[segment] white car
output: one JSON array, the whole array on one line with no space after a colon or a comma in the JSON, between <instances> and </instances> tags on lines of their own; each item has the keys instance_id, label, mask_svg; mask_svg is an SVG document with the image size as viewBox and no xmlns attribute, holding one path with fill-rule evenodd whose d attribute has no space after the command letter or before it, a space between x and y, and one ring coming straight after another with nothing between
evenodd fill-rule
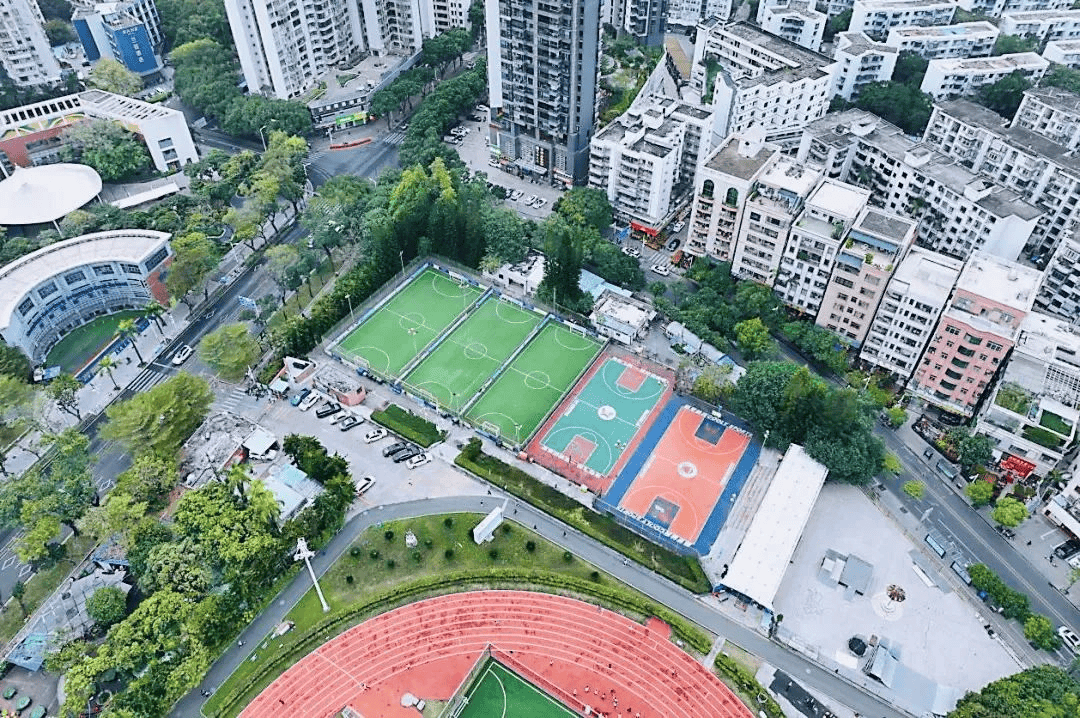
<instances>
[{"instance_id":1,"label":"white car","mask_svg":"<svg viewBox=\"0 0 1080 718\"><path fill-rule=\"evenodd\" d=\"M450 129L450 134L463 137L468 134L468 129L460 126L458 126Z\"/></svg>"},{"instance_id":2,"label":"white car","mask_svg":"<svg viewBox=\"0 0 1080 718\"><path fill-rule=\"evenodd\" d=\"M670 269L666 266L659 264L653 264L650 268L653 272L661 276L665 276L665 277L670 275Z\"/></svg>"},{"instance_id":3,"label":"white car","mask_svg":"<svg viewBox=\"0 0 1080 718\"><path fill-rule=\"evenodd\" d=\"M540 209L547 204L547 199L543 198L538 198L533 204L533 208Z\"/></svg>"},{"instance_id":4,"label":"white car","mask_svg":"<svg viewBox=\"0 0 1080 718\"><path fill-rule=\"evenodd\" d=\"M636 258L640 257L641 253L637 247L629 246L623 246L622 251L625 255Z\"/></svg>"},{"instance_id":5,"label":"white car","mask_svg":"<svg viewBox=\"0 0 1080 718\"><path fill-rule=\"evenodd\" d=\"M517 201L523 196L523 192L520 190L512 190L510 194L510 199L513 201Z\"/></svg>"},{"instance_id":6,"label":"white car","mask_svg":"<svg viewBox=\"0 0 1080 718\"><path fill-rule=\"evenodd\" d=\"M530 195L524 200L526 205L531 206L535 203L538 198L536 195Z\"/></svg>"},{"instance_id":7,"label":"white car","mask_svg":"<svg viewBox=\"0 0 1080 718\"><path fill-rule=\"evenodd\" d=\"M193 354L193 348L185 344L173 355L171 362L173 365L178 366L184 363Z\"/></svg>"},{"instance_id":8,"label":"white car","mask_svg":"<svg viewBox=\"0 0 1080 718\"><path fill-rule=\"evenodd\" d=\"M387 430L381 427L377 427L364 434L364 441L367 443L372 443L381 439L387 436Z\"/></svg>"},{"instance_id":9,"label":"white car","mask_svg":"<svg viewBox=\"0 0 1080 718\"><path fill-rule=\"evenodd\" d=\"M485 105L480 104L476 106L475 110L482 113L486 113L489 112L489 108Z\"/></svg>"},{"instance_id":10,"label":"white car","mask_svg":"<svg viewBox=\"0 0 1080 718\"><path fill-rule=\"evenodd\" d=\"M1080 653L1080 637L1078 637L1076 633L1069 628L1061 625L1057 630L1058 635L1066 646L1074 653Z\"/></svg>"},{"instance_id":11,"label":"white car","mask_svg":"<svg viewBox=\"0 0 1080 718\"><path fill-rule=\"evenodd\" d=\"M678 233L683 229L685 225L685 221L679 221L673 224L671 228L671 233Z\"/></svg>"},{"instance_id":12,"label":"white car","mask_svg":"<svg viewBox=\"0 0 1080 718\"><path fill-rule=\"evenodd\" d=\"M323 397L314 391L302 401L298 407L301 411L307 411L313 407L323 399Z\"/></svg>"},{"instance_id":13,"label":"white car","mask_svg":"<svg viewBox=\"0 0 1080 718\"><path fill-rule=\"evenodd\" d=\"M371 488L375 481L374 477L370 475L363 475L356 483L356 488L355 492L357 497L361 496Z\"/></svg>"},{"instance_id":14,"label":"white car","mask_svg":"<svg viewBox=\"0 0 1080 718\"><path fill-rule=\"evenodd\" d=\"M427 464L431 462L431 457L426 453L420 453L406 461L406 466L410 469L414 469Z\"/></svg>"}]
</instances>

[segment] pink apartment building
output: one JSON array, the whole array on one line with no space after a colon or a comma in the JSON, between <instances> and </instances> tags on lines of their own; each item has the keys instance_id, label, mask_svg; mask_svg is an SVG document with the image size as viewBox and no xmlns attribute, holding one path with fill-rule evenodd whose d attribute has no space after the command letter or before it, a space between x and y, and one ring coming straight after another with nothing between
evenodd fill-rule
<instances>
[{"instance_id":1,"label":"pink apartment building","mask_svg":"<svg viewBox=\"0 0 1080 718\"><path fill-rule=\"evenodd\" d=\"M976 250L971 256L961 272L955 289L944 310L921 363L914 376L912 388L914 393L945 410L970 417L983 394L991 384L1000 365L1016 341L1022 321L1031 310L1041 277L1038 271Z\"/></svg>"}]
</instances>

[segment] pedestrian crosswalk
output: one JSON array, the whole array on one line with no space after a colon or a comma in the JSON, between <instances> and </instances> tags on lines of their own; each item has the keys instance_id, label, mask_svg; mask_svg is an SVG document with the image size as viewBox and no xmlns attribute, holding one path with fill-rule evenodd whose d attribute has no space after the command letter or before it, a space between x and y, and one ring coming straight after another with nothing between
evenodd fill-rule
<instances>
[{"instance_id":1,"label":"pedestrian crosswalk","mask_svg":"<svg viewBox=\"0 0 1080 718\"><path fill-rule=\"evenodd\" d=\"M391 133L383 138L383 143L390 145L398 145L402 144L405 138L406 134L404 131L399 130Z\"/></svg>"},{"instance_id":2,"label":"pedestrian crosswalk","mask_svg":"<svg viewBox=\"0 0 1080 718\"><path fill-rule=\"evenodd\" d=\"M234 388L229 394L215 402L217 408L224 411L235 412L239 404L247 398L245 390L241 388Z\"/></svg>"}]
</instances>

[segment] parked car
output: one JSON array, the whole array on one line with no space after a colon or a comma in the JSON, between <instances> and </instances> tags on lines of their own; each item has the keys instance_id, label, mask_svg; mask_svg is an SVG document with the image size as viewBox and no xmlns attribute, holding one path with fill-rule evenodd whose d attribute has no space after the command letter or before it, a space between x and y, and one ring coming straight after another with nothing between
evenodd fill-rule
<instances>
[{"instance_id":1,"label":"parked car","mask_svg":"<svg viewBox=\"0 0 1080 718\"><path fill-rule=\"evenodd\" d=\"M324 418L333 414L335 414L341 411L341 405L332 401L328 401L316 411L316 418Z\"/></svg>"},{"instance_id":2,"label":"parked car","mask_svg":"<svg viewBox=\"0 0 1080 718\"><path fill-rule=\"evenodd\" d=\"M1080 552L1080 539L1071 539L1056 547L1053 552L1059 559L1066 560Z\"/></svg>"},{"instance_id":3,"label":"parked car","mask_svg":"<svg viewBox=\"0 0 1080 718\"><path fill-rule=\"evenodd\" d=\"M519 190L512 190L509 196L512 201L516 201L520 199L523 195L523 191Z\"/></svg>"},{"instance_id":4,"label":"parked car","mask_svg":"<svg viewBox=\"0 0 1080 718\"><path fill-rule=\"evenodd\" d=\"M677 221L672 225L671 229L671 233L677 233L681 231L685 226L685 221Z\"/></svg>"},{"instance_id":5,"label":"parked car","mask_svg":"<svg viewBox=\"0 0 1080 718\"><path fill-rule=\"evenodd\" d=\"M380 427L375 427L364 435L364 441L367 443L372 443L381 439L387 435L387 429Z\"/></svg>"},{"instance_id":6,"label":"parked car","mask_svg":"<svg viewBox=\"0 0 1080 718\"><path fill-rule=\"evenodd\" d=\"M179 350L174 354L171 363L176 366L183 364L193 353L193 348L186 344L181 346Z\"/></svg>"},{"instance_id":7,"label":"parked car","mask_svg":"<svg viewBox=\"0 0 1080 718\"><path fill-rule=\"evenodd\" d=\"M293 396L290 400L291 405L295 407L299 406L313 391L309 388L302 388L298 393Z\"/></svg>"},{"instance_id":8,"label":"parked car","mask_svg":"<svg viewBox=\"0 0 1080 718\"><path fill-rule=\"evenodd\" d=\"M672 238L666 245L668 251L674 251L678 248L680 244L680 240L677 238Z\"/></svg>"},{"instance_id":9,"label":"parked car","mask_svg":"<svg viewBox=\"0 0 1080 718\"><path fill-rule=\"evenodd\" d=\"M359 497L368 491L373 485L375 481L374 477L370 475L363 475L356 483L356 496Z\"/></svg>"},{"instance_id":10,"label":"parked car","mask_svg":"<svg viewBox=\"0 0 1080 718\"><path fill-rule=\"evenodd\" d=\"M670 269L666 266L659 264L655 264L650 267L651 271L661 276L665 276L665 277L670 275Z\"/></svg>"},{"instance_id":11,"label":"parked car","mask_svg":"<svg viewBox=\"0 0 1080 718\"><path fill-rule=\"evenodd\" d=\"M427 464L431 462L430 455L424 452L422 452L410 458L406 462L406 466L410 469L414 469Z\"/></svg>"},{"instance_id":12,"label":"parked car","mask_svg":"<svg viewBox=\"0 0 1080 718\"><path fill-rule=\"evenodd\" d=\"M350 414L346 414L340 421L338 425L340 431L347 431L362 423L360 419Z\"/></svg>"},{"instance_id":13,"label":"parked car","mask_svg":"<svg viewBox=\"0 0 1080 718\"><path fill-rule=\"evenodd\" d=\"M1080 653L1080 637L1078 637L1076 633L1066 626L1060 626L1057 630L1058 635L1061 639L1064 645L1073 653Z\"/></svg>"},{"instance_id":14,"label":"parked car","mask_svg":"<svg viewBox=\"0 0 1080 718\"><path fill-rule=\"evenodd\" d=\"M525 200L525 204L532 207L533 203L539 198L535 195L529 195Z\"/></svg>"},{"instance_id":15,"label":"parked car","mask_svg":"<svg viewBox=\"0 0 1080 718\"><path fill-rule=\"evenodd\" d=\"M423 450L415 446L410 446L406 449L398 452L392 455L392 459L394 463L402 463L422 454Z\"/></svg>"},{"instance_id":16,"label":"parked car","mask_svg":"<svg viewBox=\"0 0 1080 718\"><path fill-rule=\"evenodd\" d=\"M537 209L541 209L545 206L547 202L547 198L538 197L532 206Z\"/></svg>"},{"instance_id":17,"label":"parked car","mask_svg":"<svg viewBox=\"0 0 1080 718\"><path fill-rule=\"evenodd\" d=\"M318 393L312 392L299 404L298 408L302 411L307 411L316 405L322 398Z\"/></svg>"},{"instance_id":18,"label":"parked car","mask_svg":"<svg viewBox=\"0 0 1080 718\"><path fill-rule=\"evenodd\" d=\"M406 449L410 446L407 442L400 441L391 444L383 448L382 453L382 457L388 457L396 453Z\"/></svg>"},{"instance_id":19,"label":"parked car","mask_svg":"<svg viewBox=\"0 0 1080 718\"><path fill-rule=\"evenodd\" d=\"M637 258L641 256L641 252L638 247L630 246L624 246L621 251L626 255L632 257Z\"/></svg>"},{"instance_id":20,"label":"parked car","mask_svg":"<svg viewBox=\"0 0 1080 718\"><path fill-rule=\"evenodd\" d=\"M489 112L489 108L486 105L480 104L475 107L476 111L481 113L485 113Z\"/></svg>"}]
</instances>

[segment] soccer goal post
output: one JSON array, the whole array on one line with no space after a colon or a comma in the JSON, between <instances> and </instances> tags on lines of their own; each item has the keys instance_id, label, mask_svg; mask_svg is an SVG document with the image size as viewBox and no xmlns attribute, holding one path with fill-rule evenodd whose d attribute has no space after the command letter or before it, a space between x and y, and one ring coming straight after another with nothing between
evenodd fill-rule
<instances>
[{"instance_id":1,"label":"soccer goal post","mask_svg":"<svg viewBox=\"0 0 1080 718\"><path fill-rule=\"evenodd\" d=\"M501 431L500 427L496 424L492 422L488 421L482 421L481 424L481 428L492 435L497 437L501 437Z\"/></svg>"}]
</instances>

